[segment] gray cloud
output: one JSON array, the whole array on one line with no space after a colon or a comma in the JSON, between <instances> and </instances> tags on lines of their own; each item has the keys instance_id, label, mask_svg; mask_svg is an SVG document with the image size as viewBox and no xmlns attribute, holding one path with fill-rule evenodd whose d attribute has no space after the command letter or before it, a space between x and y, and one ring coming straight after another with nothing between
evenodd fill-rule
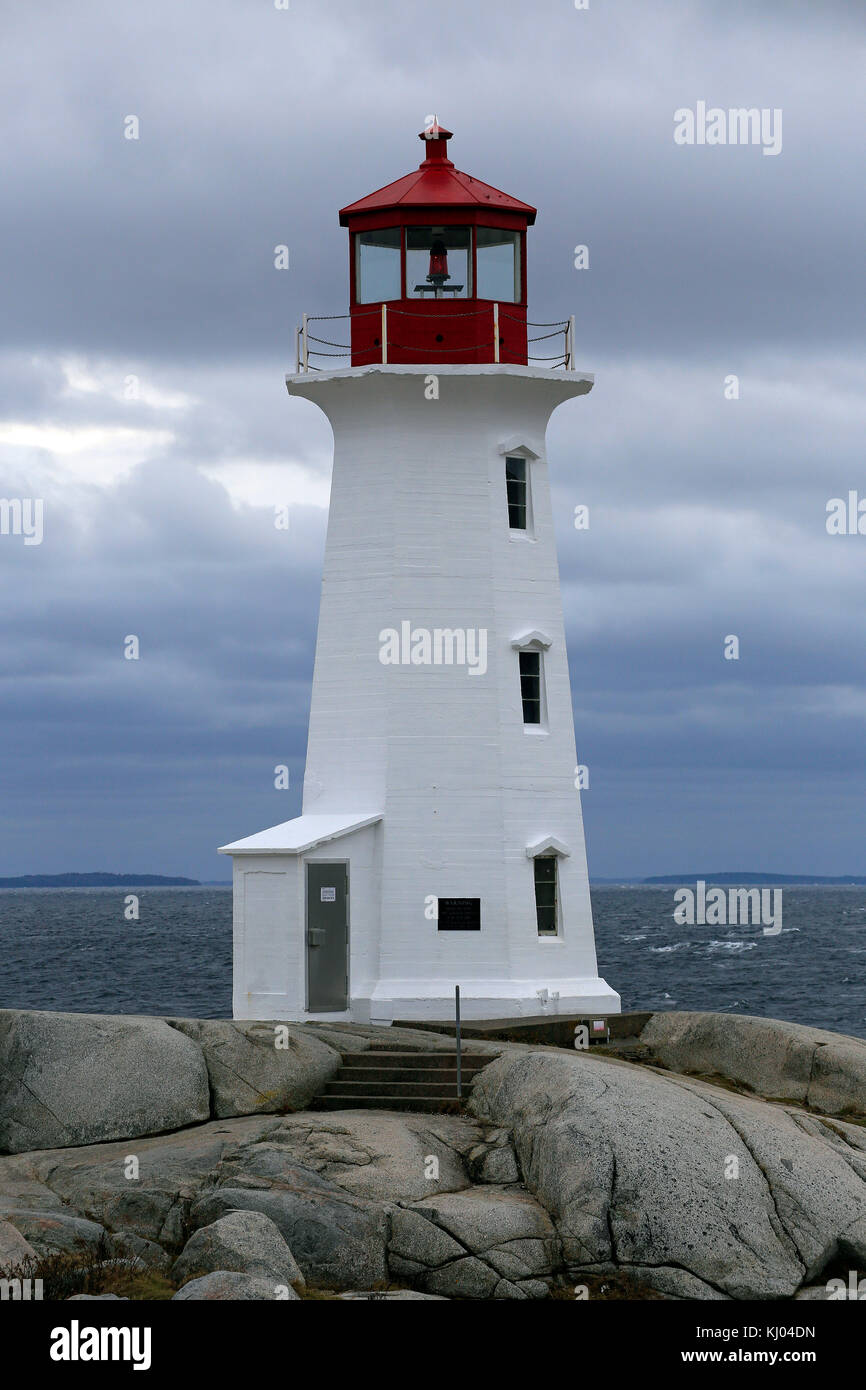
<instances>
[{"instance_id":1,"label":"gray cloud","mask_svg":"<svg viewBox=\"0 0 866 1390\"><path fill-rule=\"evenodd\" d=\"M7 80L0 106L8 138L2 158L5 301L0 330L0 496L45 496L45 544L0 538L5 873L92 867L224 875L214 845L297 812L298 793L273 791L273 764L289 762L297 789L303 764L325 517L330 429L313 406L285 396L299 313L345 310L347 252L337 207L411 169L422 156L416 132L433 109L454 131L457 165L539 206L530 252L532 317L576 316L580 363L598 374L592 394L556 412L549 439L580 756L592 769L585 805L592 870L599 874L674 870L688 864L856 872L863 828L864 538L826 536L824 504L862 482L864 429L862 104L859 99L864 9L843 3L609 5L441 3L436 23L451 40L438 52L426 42L429 9L414 4L293 1L288 13L250 0L190 0L182 6L88 1L17 8L6 24ZM697 102L783 108L785 142L777 159L752 148L680 148L673 143L673 111ZM142 661L122 661L122 637L141 635ZM741 662L722 661L722 637L741 635ZM291 533L274 530L273 505L291 503ZM741 377L741 399L725 401L721 383L731 371ZM591 506L589 532L570 526L575 503ZM590 245L590 271L573 269L575 244ZM274 270L274 245L290 246L291 270ZM122 138L126 115L140 117L141 139ZM143 384L137 401L122 392L130 373Z\"/></svg>"}]
</instances>

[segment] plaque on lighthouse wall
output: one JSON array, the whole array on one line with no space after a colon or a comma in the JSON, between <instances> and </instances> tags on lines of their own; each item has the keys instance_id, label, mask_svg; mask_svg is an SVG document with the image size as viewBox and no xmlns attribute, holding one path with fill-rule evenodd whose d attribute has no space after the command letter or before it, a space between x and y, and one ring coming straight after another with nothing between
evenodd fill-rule
<instances>
[{"instance_id":1,"label":"plaque on lighthouse wall","mask_svg":"<svg viewBox=\"0 0 866 1390\"><path fill-rule=\"evenodd\" d=\"M481 903L480 898L438 898L438 930L477 931L481 929L480 911Z\"/></svg>"}]
</instances>

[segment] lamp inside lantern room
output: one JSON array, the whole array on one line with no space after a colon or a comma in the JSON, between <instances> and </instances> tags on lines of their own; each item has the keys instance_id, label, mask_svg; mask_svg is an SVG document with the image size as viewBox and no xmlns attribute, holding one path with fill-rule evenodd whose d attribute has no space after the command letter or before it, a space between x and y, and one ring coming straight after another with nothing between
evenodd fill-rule
<instances>
[{"instance_id":1,"label":"lamp inside lantern room","mask_svg":"<svg viewBox=\"0 0 866 1390\"><path fill-rule=\"evenodd\" d=\"M449 283L452 279L448 261L449 249L465 259L468 271L469 228L447 228L441 225L427 228L409 228L407 235L407 269L411 266L411 257L425 254L429 257L425 281L414 286L414 294L422 297L426 294L432 294L435 299L447 294L461 295L465 285Z\"/></svg>"},{"instance_id":2,"label":"lamp inside lantern room","mask_svg":"<svg viewBox=\"0 0 866 1390\"><path fill-rule=\"evenodd\" d=\"M429 270L426 279L435 289L440 289L450 277L448 269L447 250L444 238L440 235L434 234L430 249Z\"/></svg>"}]
</instances>

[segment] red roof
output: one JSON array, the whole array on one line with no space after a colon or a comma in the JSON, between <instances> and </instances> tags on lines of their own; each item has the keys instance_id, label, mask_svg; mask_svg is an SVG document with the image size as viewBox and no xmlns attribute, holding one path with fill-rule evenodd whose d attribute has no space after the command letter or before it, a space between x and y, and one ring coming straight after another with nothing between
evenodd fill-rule
<instances>
[{"instance_id":1,"label":"red roof","mask_svg":"<svg viewBox=\"0 0 866 1390\"><path fill-rule=\"evenodd\" d=\"M346 226L350 216L389 209L430 207L435 208L485 207L522 215L530 226L537 215L534 207L458 170L447 156L447 145L452 133L440 125L434 116L432 123L418 137L425 141L426 158L417 170L393 182L340 210L340 224Z\"/></svg>"}]
</instances>

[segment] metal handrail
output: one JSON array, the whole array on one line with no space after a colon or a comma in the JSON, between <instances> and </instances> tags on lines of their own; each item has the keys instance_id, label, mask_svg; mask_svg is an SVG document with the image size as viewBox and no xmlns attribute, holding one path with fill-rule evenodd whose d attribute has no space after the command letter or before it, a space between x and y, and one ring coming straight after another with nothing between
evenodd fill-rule
<instances>
[{"instance_id":1,"label":"metal handrail","mask_svg":"<svg viewBox=\"0 0 866 1390\"><path fill-rule=\"evenodd\" d=\"M455 988L455 1026L456 1048L456 1088L458 1101L462 1099L462 1059L461 1036L460 991L459 984Z\"/></svg>"},{"instance_id":2,"label":"metal handrail","mask_svg":"<svg viewBox=\"0 0 866 1390\"><path fill-rule=\"evenodd\" d=\"M296 374L322 369L310 361L310 357L352 357L352 347L310 333L310 323L350 320L358 315L341 314L313 316L305 313L296 332ZM528 338L527 345L563 336L563 350L551 355L527 354L527 362L549 362L569 370L574 370L574 314L566 320L551 323L526 321L525 327L551 328L555 331ZM396 315L421 319L430 317L382 304L357 312L363 315L374 314L381 315L381 362L387 365L389 347L404 352L417 353L423 358L429 350L401 344L388 335L389 316ZM500 364L500 320L506 319L523 324L523 320L502 310L498 302L493 302L491 316L492 338L465 347L448 349L454 353L490 351L493 364ZM479 310L448 316L461 318L487 316L491 311ZM340 351L325 351L320 344Z\"/></svg>"}]
</instances>

